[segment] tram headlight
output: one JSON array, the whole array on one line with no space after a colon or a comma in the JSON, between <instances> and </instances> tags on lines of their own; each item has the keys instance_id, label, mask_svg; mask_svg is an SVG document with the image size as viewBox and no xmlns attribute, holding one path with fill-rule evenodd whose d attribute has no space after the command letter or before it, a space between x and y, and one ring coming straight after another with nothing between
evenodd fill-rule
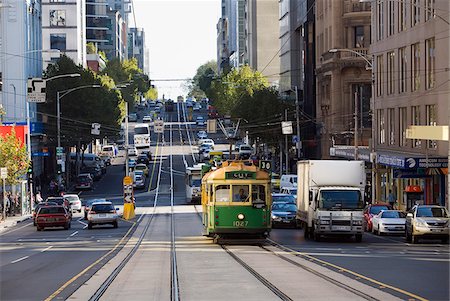
<instances>
[{"instance_id":1,"label":"tram headlight","mask_svg":"<svg viewBox=\"0 0 450 301\"><path fill-rule=\"evenodd\" d=\"M243 220L245 218L244 214L240 213L237 215L237 217L239 220Z\"/></svg>"}]
</instances>

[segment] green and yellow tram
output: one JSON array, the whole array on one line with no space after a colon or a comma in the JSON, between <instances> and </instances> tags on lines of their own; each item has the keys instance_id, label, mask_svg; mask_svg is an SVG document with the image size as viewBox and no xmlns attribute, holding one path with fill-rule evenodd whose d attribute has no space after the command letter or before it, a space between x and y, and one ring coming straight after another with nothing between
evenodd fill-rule
<instances>
[{"instance_id":1,"label":"green and yellow tram","mask_svg":"<svg viewBox=\"0 0 450 301\"><path fill-rule=\"evenodd\" d=\"M261 238L265 237L269 234L271 227L271 214L270 209L271 205L270 176L267 172L261 170L247 161L224 161L221 167L204 175L202 179L202 198L204 235L217 238L234 237L256 237Z\"/></svg>"}]
</instances>

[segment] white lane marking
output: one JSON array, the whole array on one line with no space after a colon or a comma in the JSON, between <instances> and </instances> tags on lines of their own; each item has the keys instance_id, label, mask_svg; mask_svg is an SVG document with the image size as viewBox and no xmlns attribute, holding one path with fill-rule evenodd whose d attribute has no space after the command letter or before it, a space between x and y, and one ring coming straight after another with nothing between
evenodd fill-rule
<instances>
[{"instance_id":1,"label":"white lane marking","mask_svg":"<svg viewBox=\"0 0 450 301\"><path fill-rule=\"evenodd\" d=\"M47 251L53 247L54 246L50 246L45 249L41 251L41 253Z\"/></svg>"},{"instance_id":2,"label":"white lane marking","mask_svg":"<svg viewBox=\"0 0 450 301\"><path fill-rule=\"evenodd\" d=\"M86 228L88 224L80 220L78 220L79 223L84 225ZM84 228L83 227L83 229L84 229Z\"/></svg>"},{"instance_id":3,"label":"white lane marking","mask_svg":"<svg viewBox=\"0 0 450 301\"><path fill-rule=\"evenodd\" d=\"M20 258L11 262L11 264L13 264L19 262L28 258L29 258L29 256L25 256L25 257Z\"/></svg>"},{"instance_id":4,"label":"white lane marking","mask_svg":"<svg viewBox=\"0 0 450 301\"><path fill-rule=\"evenodd\" d=\"M69 236L69 237L73 237L74 235L78 234L78 231L76 231L70 235Z\"/></svg>"}]
</instances>

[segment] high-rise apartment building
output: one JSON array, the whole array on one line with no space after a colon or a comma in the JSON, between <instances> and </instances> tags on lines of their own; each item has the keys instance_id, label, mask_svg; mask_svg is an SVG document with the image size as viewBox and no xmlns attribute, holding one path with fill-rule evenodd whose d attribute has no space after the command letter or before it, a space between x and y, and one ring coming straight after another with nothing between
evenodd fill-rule
<instances>
[{"instance_id":1,"label":"high-rise apartment building","mask_svg":"<svg viewBox=\"0 0 450 301\"><path fill-rule=\"evenodd\" d=\"M145 44L145 33L143 28L129 28L128 39L128 58L136 58L138 63L138 67L142 70L147 69L147 58L145 54L146 49Z\"/></svg>"},{"instance_id":2,"label":"high-rise apartment building","mask_svg":"<svg viewBox=\"0 0 450 301\"><path fill-rule=\"evenodd\" d=\"M432 126L449 124L448 110L450 85L448 65L450 60L449 43L449 21L450 1L416 0L410 1L381 1L373 2L372 11L372 43L369 49L373 59L374 89L373 93L374 133L374 152L376 156L375 184L376 200L386 200L390 190L395 194L400 209L408 209L416 202L430 204L446 204L448 197L446 186L448 179L448 159L449 145L447 141L407 139L407 128L412 125L423 125Z\"/></svg>"},{"instance_id":3,"label":"high-rise apartment building","mask_svg":"<svg viewBox=\"0 0 450 301\"><path fill-rule=\"evenodd\" d=\"M279 34L279 12L278 2L274 1L266 1L248 0L246 3L245 13L246 19L245 25L246 47L245 45L244 63L246 63L253 69L259 71L268 78L270 82L277 85L279 78L279 44L273 42L278 40Z\"/></svg>"},{"instance_id":4,"label":"high-rise apartment building","mask_svg":"<svg viewBox=\"0 0 450 301\"><path fill-rule=\"evenodd\" d=\"M60 53L45 52L42 54L43 60L43 65L44 69L55 60L59 59L60 54L65 54L77 64L86 67L86 31L85 0L67 0L63 2L47 0L42 0L42 43L44 49L60 50Z\"/></svg>"}]
</instances>

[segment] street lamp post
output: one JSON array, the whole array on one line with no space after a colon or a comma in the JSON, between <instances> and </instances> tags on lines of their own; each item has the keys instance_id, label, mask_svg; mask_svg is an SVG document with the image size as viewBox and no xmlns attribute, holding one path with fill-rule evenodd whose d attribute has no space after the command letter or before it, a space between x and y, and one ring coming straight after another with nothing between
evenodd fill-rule
<instances>
[{"instance_id":1,"label":"street lamp post","mask_svg":"<svg viewBox=\"0 0 450 301\"><path fill-rule=\"evenodd\" d=\"M11 83L11 84L9 85L13 87L14 95L14 121L16 122L17 117L16 112L17 103L16 94L16 89L15 85Z\"/></svg>"},{"instance_id":2,"label":"street lamp post","mask_svg":"<svg viewBox=\"0 0 450 301\"><path fill-rule=\"evenodd\" d=\"M300 160L301 155L300 134L300 130L299 111L299 105L298 90L298 86L293 87L295 88L296 106L296 121L297 139L296 143L297 153L297 161Z\"/></svg>"}]
</instances>

